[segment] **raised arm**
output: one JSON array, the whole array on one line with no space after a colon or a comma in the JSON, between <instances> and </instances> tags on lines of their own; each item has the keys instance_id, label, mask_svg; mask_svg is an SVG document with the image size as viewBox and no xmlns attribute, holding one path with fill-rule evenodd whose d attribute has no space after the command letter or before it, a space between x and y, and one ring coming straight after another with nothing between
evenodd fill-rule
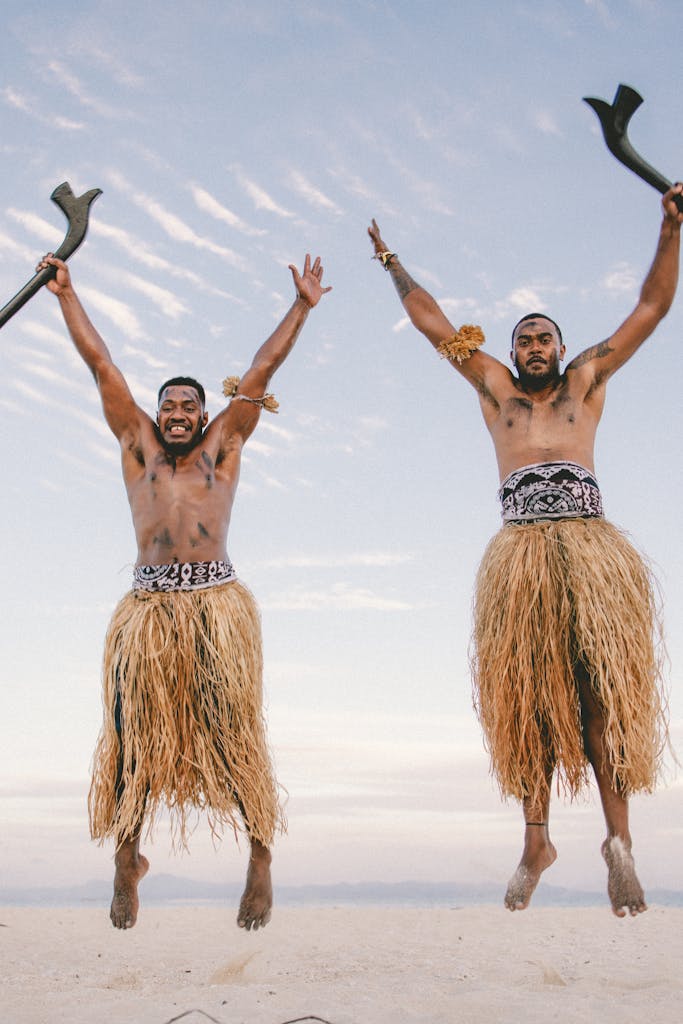
<instances>
[{"instance_id":1,"label":"raised arm","mask_svg":"<svg viewBox=\"0 0 683 1024\"><path fill-rule=\"evenodd\" d=\"M49 254L38 265L38 271L52 265L57 269L56 277L45 285L58 298L64 319L76 349L92 373L100 393L104 414L110 428L123 445L131 445L139 434L140 416L145 415L136 404L123 376L112 360L109 350L87 315L73 287L67 264Z\"/></svg>"},{"instance_id":2,"label":"raised arm","mask_svg":"<svg viewBox=\"0 0 683 1024\"><path fill-rule=\"evenodd\" d=\"M414 326L426 337L437 351L442 351L442 345L459 334L431 294L415 282L402 265L397 255L389 250L382 238L377 222L373 219L368 231L376 256L390 275L405 310ZM476 388L481 397L493 399L499 380L509 380L511 373L499 360L477 349L462 358L448 358L449 363Z\"/></svg>"},{"instance_id":3,"label":"raised arm","mask_svg":"<svg viewBox=\"0 0 683 1024\"><path fill-rule=\"evenodd\" d=\"M305 323L310 311L332 287L322 287L323 268L320 258L316 257L312 264L310 255L306 253L302 275L290 264L296 295L294 302L275 330L258 350L249 369L240 380L235 396L228 407L213 422L220 425L221 431L231 434L235 430L245 441L257 424L262 403L273 375L290 353Z\"/></svg>"},{"instance_id":4,"label":"raised arm","mask_svg":"<svg viewBox=\"0 0 683 1024\"><path fill-rule=\"evenodd\" d=\"M683 216L672 199L675 195L683 193L683 184L677 183L662 198L663 216L656 253L653 262L642 286L638 302L634 310L610 338L585 350L572 360L567 367L567 372L582 372L594 383L603 383L632 356L667 314L675 296L679 273L680 232Z\"/></svg>"}]
</instances>

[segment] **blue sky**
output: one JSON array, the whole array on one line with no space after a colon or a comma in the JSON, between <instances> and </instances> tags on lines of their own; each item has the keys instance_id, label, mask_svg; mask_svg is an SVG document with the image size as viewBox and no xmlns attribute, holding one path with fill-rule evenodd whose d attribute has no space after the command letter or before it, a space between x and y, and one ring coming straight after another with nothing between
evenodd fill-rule
<instances>
[{"instance_id":1,"label":"blue sky","mask_svg":"<svg viewBox=\"0 0 683 1024\"><path fill-rule=\"evenodd\" d=\"M389 278L371 258L366 226L375 215L388 243L456 321L482 323L490 352L506 359L510 326L529 308L545 308L562 326L570 355L608 336L632 308L658 238L659 196L609 156L583 95L612 99L618 82L632 84L646 98L629 129L634 146L669 178L682 174L680 56L670 39L679 6L654 0L481 3L329 2L66 3L8 3L0 46L3 174L0 201L0 285L7 300L30 278L36 259L63 239L65 221L48 196L65 179L77 194L99 185L88 238L71 262L75 285L141 404L153 410L157 384L172 373L192 373L205 383L214 415L224 375L242 372L294 297L287 264L320 253L332 291L312 313L293 354L273 382L281 415L263 418L246 452L228 550L262 605L271 744L289 803L290 834L277 847L276 879L286 882L422 879L505 882L520 853L519 811L499 801L471 706L467 658L472 584L480 554L498 524L496 463L473 394L406 322ZM43 291L2 330L5 576L0 743L1 858L4 884L53 884L109 875L111 851L89 844L85 807L89 762L100 719L99 667L102 639L112 607L128 586L135 547L113 439L104 425L93 381L71 348L54 297ZM672 737L680 755L683 727L681 618L680 463L681 298L657 333L611 383L595 456L607 512L652 557L661 580L670 658ZM645 885L680 885L683 791L672 767L665 789L632 807L637 852ZM572 807L552 806L560 858L547 881L602 889L601 814L594 798ZM200 822L189 855L174 862L162 827L151 854L155 869L238 880L245 866L229 839L215 852Z\"/></svg>"}]
</instances>

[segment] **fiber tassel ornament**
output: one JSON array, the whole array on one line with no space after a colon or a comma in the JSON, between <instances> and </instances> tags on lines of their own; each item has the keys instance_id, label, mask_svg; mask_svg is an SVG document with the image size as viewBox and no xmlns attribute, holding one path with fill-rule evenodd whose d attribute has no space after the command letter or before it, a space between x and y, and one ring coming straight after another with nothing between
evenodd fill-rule
<instances>
[{"instance_id":1,"label":"fiber tassel ornament","mask_svg":"<svg viewBox=\"0 0 683 1024\"><path fill-rule=\"evenodd\" d=\"M461 364L484 344L485 336L480 326L469 324L464 324L450 337L441 342L437 349L438 353L444 358Z\"/></svg>"},{"instance_id":2,"label":"fiber tassel ornament","mask_svg":"<svg viewBox=\"0 0 683 1024\"><path fill-rule=\"evenodd\" d=\"M279 409L279 404L273 394L266 394L259 398L255 398L237 393L240 382L240 377L236 376L230 376L225 378L222 384L223 395L232 399L246 401L259 407L270 413L277 414Z\"/></svg>"}]
</instances>

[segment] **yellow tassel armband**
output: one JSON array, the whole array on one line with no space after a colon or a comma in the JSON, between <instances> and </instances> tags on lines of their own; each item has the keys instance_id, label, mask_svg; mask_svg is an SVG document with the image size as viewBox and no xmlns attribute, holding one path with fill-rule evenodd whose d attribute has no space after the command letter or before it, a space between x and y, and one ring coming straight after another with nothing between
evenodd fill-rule
<instances>
[{"instance_id":1,"label":"yellow tassel armband","mask_svg":"<svg viewBox=\"0 0 683 1024\"><path fill-rule=\"evenodd\" d=\"M436 350L442 357L461 364L484 344L485 336L480 326L469 324L461 326L451 337L443 340Z\"/></svg>"},{"instance_id":2,"label":"yellow tassel armband","mask_svg":"<svg viewBox=\"0 0 683 1024\"><path fill-rule=\"evenodd\" d=\"M244 395L237 394L237 390L240 383L240 377L236 376L229 376L222 381L223 395L232 399L246 401L258 406L266 411L277 414L279 409L279 403L272 394L266 394L260 398L254 398Z\"/></svg>"}]
</instances>

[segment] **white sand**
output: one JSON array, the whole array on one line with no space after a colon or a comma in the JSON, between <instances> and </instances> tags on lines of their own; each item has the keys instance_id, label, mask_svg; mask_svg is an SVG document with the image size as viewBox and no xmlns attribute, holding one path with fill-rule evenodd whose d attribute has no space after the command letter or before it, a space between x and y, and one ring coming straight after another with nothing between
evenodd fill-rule
<instances>
[{"instance_id":1,"label":"white sand","mask_svg":"<svg viewBox=\"0 0 683 1024\"><path fill-rule=\"evenodd\" d=\"M313 1014L334 1024L429 1024L433 1022L493 1024L616 1022L620 1024L678 1024L683 1018L683 910L654 907L637 919L616 920L608 909L532 909L514 914L492 906L437 910L388 908L276 909L268 928L249 935L235 928L234 910L211 907L142 908L139 922L131 932L116 932L103 909L0 908L0 1020L5 1024L163 1024L187 1011L200 1010L223 1024L276 1024ZM207 1024L203 1013L184 1015L182 1024Z\"/></svg>"}]
</instances>

